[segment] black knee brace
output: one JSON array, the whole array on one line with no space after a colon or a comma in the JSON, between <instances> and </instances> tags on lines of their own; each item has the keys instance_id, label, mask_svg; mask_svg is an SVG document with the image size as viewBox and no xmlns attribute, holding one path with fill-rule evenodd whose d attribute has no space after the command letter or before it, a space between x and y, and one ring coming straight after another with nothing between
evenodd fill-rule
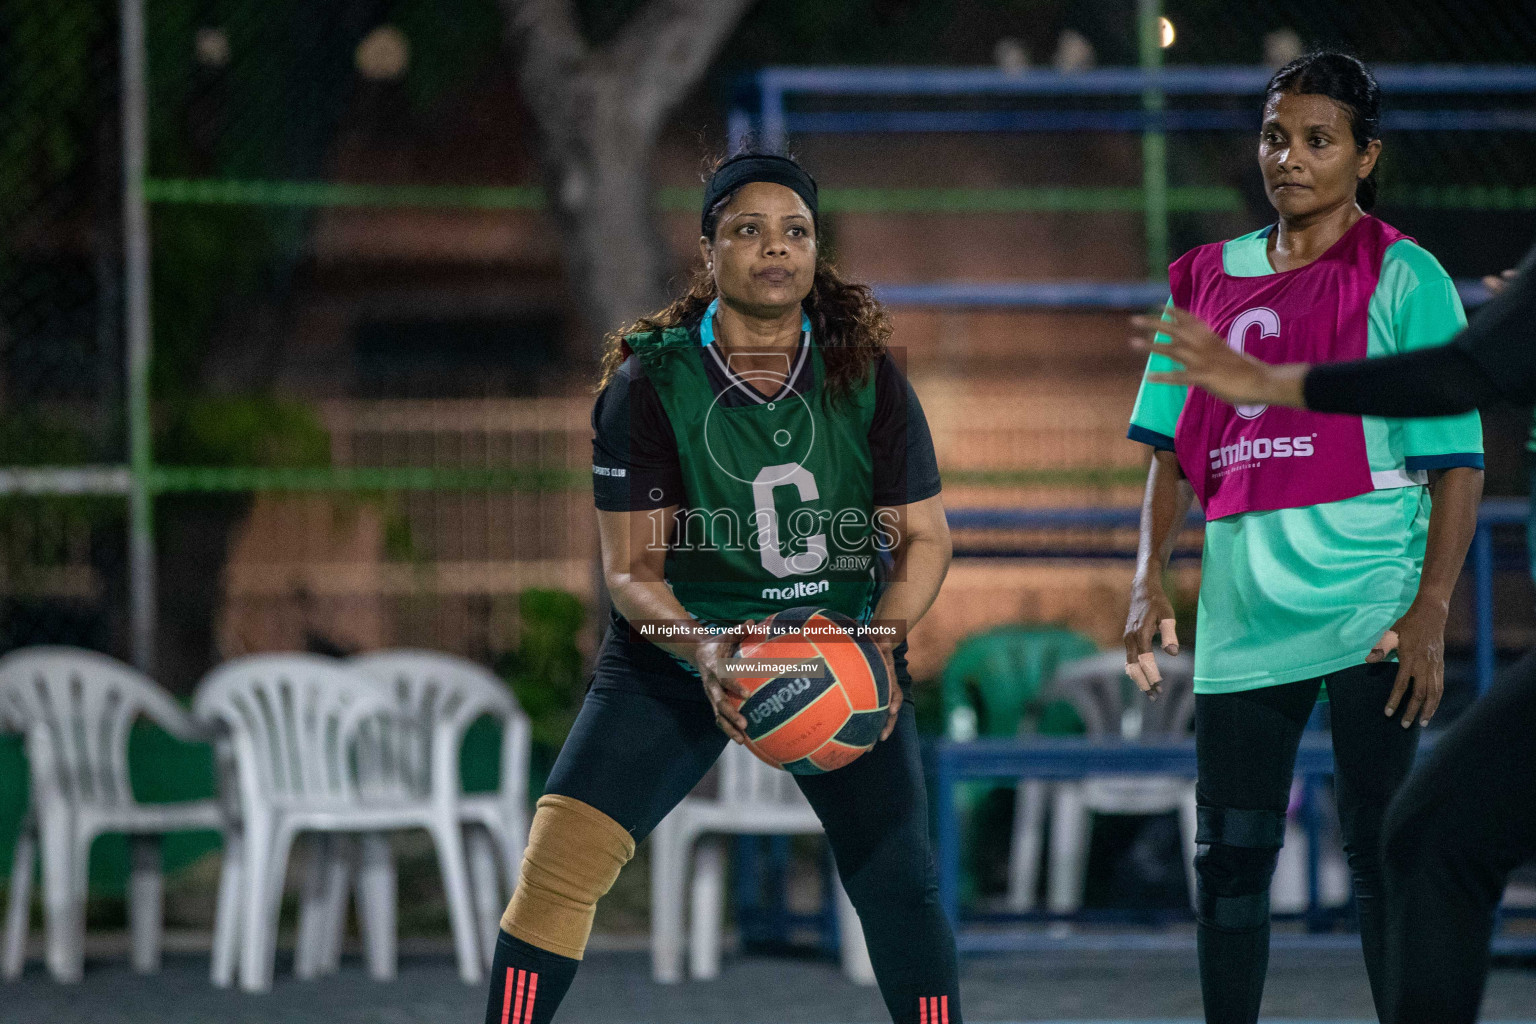
<instances>
[{"instance_id":1,"label":"black knee brace","mask_svg":"<svg viewBox=\"0 0 1536 1024\"><path fill-rule=\"evenodd\" d=\"M1198 808L1196 842L1200 844L1195 860L1197 872L1197 918L1202 924L1230 931L1245 931L1264 926L1270 917L1269 887L1284 835L1285 815L1276 811L1231 809L1203 805Z\"/></svg>"}]
</instances>

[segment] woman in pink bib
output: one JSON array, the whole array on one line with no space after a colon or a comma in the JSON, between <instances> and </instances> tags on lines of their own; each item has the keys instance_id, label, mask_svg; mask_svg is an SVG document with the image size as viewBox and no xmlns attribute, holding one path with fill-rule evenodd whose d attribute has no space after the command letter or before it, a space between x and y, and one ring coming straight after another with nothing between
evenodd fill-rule
<instances>
[{"instance_id":1,"label":"woman in pink bib","mask_svg":"<svg viewBox=\"0 0 1536 1024\"><path fill-rule=\"evenodd\" d=\"M1198 756L1198 953L1207 1021L1234 1024L1257 1021L1268 959L1270 882L1282 842L1297 745L1325 685L1336 764L1335 789L1372 991L1381 1010L1385 937L1380 849L1385 809L1413 762L1418 730L1434 714L1442 688L1443 634L1449 598L1471 538L1482 484L1481 429L1475 414L1404 422L1223 401L1199 389L1144 380L1129 435L1155 448L1142 517L1142 541L1126 630L1127 671L1146 692L1158 694L1154 633L1166 650L1177 650L1172 608L1160 581L1192 498L1199 499L1207 520L1195 649L1196 733ZM1352 56L1327 52L1304 56L1276 72L1267 88L1257 157L1278 223L1231 241L1198 247L1170 267L1171 304L1199 316L1235 350L1275 363L1326 363L1388 355L1445 343L1466 323L1453 285L1433 256L1369 212L1375 200L1380 96L1369 70ZM1172 368L1164 356L1152 355L1148 374Z\"/></svg>"}]
</instances>

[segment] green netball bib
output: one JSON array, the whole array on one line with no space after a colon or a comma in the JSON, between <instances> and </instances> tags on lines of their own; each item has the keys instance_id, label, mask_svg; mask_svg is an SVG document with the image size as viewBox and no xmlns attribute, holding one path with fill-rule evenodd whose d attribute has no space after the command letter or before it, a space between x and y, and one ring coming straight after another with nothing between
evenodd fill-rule
<instances>
[{"instance_id":1,"label":"green netball bib","mask_svg":"<svg viewBox=\"0 0 1536 1024\"><path fill-rule=\"evenodd\" d=\"M730 383L750 400L727 406L715 392L705 368L706 351L686 328L675 328L627 339L660 397L676 437L687 498L664 563L667 581L684 609L701 621L722 624L763 617L786 608L809 605L831 608L862 621L870 616L878 584L876 533L890 534L895 526L874 520L872 461L867 438L874 411L874 375L829 409L823 399L824 364L818 347L810 346L814 383L803 395L786 388L770 400L735 377Z\"/></svg>"}]
</instances>

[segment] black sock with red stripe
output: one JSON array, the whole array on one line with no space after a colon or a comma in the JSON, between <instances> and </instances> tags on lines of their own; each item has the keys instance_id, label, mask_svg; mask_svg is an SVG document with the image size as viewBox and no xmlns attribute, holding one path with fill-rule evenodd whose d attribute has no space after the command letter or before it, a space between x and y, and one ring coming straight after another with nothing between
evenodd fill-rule
<instances>
[{"instance_id":1,"label":"black sock with red stripe","mask_svg":"<svg viewBox=\"0 0 1536 1024\"><path fill-rule=\"evenodd\" d=\"M947 995L919 997L917 1024L951 1024L951 996ZM955 1024L959 1024L960 1019L957 1006L954 1018Z\"/></svg>"},{"instance_id":2,"label":"black sock with red stripe","mask_svg":"<svg viewBox=\"0 0 1536 1024\"><path fill-rule=\"evenodd\" d=\"M492 966L490 991L485 1020L486 1024L549 1024L574 979L580 961L542 950L503 931L499 933Z\"/></svg>"}]
</instances>

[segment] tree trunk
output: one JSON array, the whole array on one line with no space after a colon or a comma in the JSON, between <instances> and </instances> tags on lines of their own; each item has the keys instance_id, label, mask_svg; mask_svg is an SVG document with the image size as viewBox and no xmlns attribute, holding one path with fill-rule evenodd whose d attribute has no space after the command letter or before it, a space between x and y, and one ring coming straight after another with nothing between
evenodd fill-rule
<instances>
[{"instance_id":1,"label":"tree trunk","mask_svg":"<svg viewBox=\"0 0 1536 1024\"><path fill-rule=\"evenodd\" d=\"M594 51L581 36L570 0L502 0L510 38L519 56L519 84L539 126L541 161L561 236L563 259L572 293L581 306L581 330L594 354L603 335L664 304L666 253L652 217L650 163L666 114L690 91L754 0L650 0L612 41Z\"/></svg>"},{"instance_id":2,"label":"tree trunk","mask_svg":"<svg viewBox=\"0 0 1536 1024\"><path fill-rule=\"evenodd\" d=\"M606 78L583 83L582 98L569 120L546 131L543 161L552 210L560 230L563 262L571 292L580 305L580 330L593 351L603 335L663 305L667 253L652 216L650 162L658 133L648 125L636 125L621 104L608 94L617 83Z\"/></svg>"}]
</instances>

